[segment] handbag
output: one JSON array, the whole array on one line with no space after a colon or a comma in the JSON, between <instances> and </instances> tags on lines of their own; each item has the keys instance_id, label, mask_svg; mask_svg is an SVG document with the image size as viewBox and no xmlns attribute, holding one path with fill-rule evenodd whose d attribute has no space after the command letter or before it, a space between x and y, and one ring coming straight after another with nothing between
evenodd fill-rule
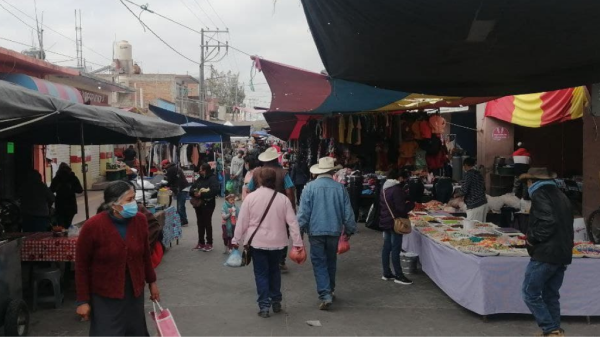
<instances>
[{"instance_id":1,"label":"handbag","mask_svg":"<svg viewBox=\"0 0 600 337\"><path fill-rule=\"evenodd\" d=\"M270 209L275 198L278 192L274 190L274 193L257 227L244 247L242 254L242 266L246 266L250 265L251 261L252 261L251 246L253 239L264 220L267 214Z\"/></svg>"},{"instance_id":2,"label":"handbag","mask_svg":"<svg viewBox=\"0 0 600 337\"><path fill-rule=\"evenodd\" d=\"M192 197L190 200L190 204L191 204L193 208L197 208L201 207L204 203L204 202L205 201L200 198Z\"/></svg>"},{"instance_id":3,"label":"handbag","mask_svg":"<svg viewBox=\"0 0 600 337\"><path fill-rule=\"evenodd\" d=\"M181 335L179 331L171 313L169 309L163 309L159 303L153 300L153 307L154 311L149 313L154 321L155 321L157 329L158 335L164 337L180 337ZM157 305L159 310L157 312Z\"/></svg>"},{"instance_id":4,"label":"handbag","mask_svg":"<svg viewBox=\"0 0 600 337\"><path fill-rule=\"evenodd\" d=\"M396 218L391 209L388 202L384 191L383 193L383 198L387 206L390 213L394 219L394 228L393 226L394 231L398 234L410 234L412 230L410 219L406 218Z\"/></svg>"}]
</instances>

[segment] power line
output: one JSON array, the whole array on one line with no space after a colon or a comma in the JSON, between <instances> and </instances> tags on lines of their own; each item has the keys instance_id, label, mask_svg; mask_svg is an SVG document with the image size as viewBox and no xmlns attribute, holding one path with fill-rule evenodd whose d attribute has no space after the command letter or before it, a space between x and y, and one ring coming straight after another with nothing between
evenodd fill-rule
<instances>
[{"instance_id":1,"label":"power line","mask_svg":"<svg viewBox=\"0 0 600 337\"><path fill-rule=\"evenodd\" d=\"M27 23L15 14L9 10L1 4L0 3L0 7L1 7L10 14L18 20L30 28L37 31L37 28L35 28Z\"/></svg>"},{"instance_id":2,"label":"power line","mask_svg":"<svg viewBox=\"0 0 600 337\"><path fill-rule=\"evenodd\" d=\"M133 16L137 17L140 23L143 27L148 29L152 34L162 42L169 48L176 53L187 60L198 65L200 65L200 63L184 55L169 44L156 33L145 23L125 4L123 0L119 0L127 9ZM124 0L126 1L130 2L132 1Z\"/></svg>"},{"instance_id":3,"label":"power line","mask_svg":"<svg viewBox=\"0 0 600 337\"><path fill-rule=\"evenodd\" d=\"M207 26L194 11L186 4L184 0L180 0L181 3L194 15L201 24L207 28L208 28L208 24Z\"/></svg>"},{"instance_id":4,"label":"power line","mask_svg":"<svg viewBox=\"0 0 600 337\"><path fill-rule=\"evenodd\" d=\"M122 2L125 1L129 3L138 7L143 10L156 15L164 19L184 28L196 33L202 36L202 32L192 28L170 18L155 11L148 9L147 5L140 5L130 0L118 0ZM229 48L233 50L237 51L248 56L252 56L252 55L244 51L229 44ZM206 36L208 39L222 44L227 44L213 37ZM139 17L131 11L128 6L128 9L135 15L133 16ZM225 32L227 31L222 31Z\"/></svg>"},{"instance_id":5,"label":"power line","mask_svg":"<svg viewBox=\"0 0 600 337\"><path fill-rule=\"evenodd\" d=\"M72 59L76 59L76 57L69 55L64 54L45 49L44 52L61 56ZM31 45L29 44L24 43L16 41L6 38L0 37L0 40L4 40L10 42L24 46L31 47ZM87 64L88 63L102 67L105 65L85 60Z\"/></svg>"},{"instance_id":6,"label":"power line","mask_svg":"<svg viewBox=\"0 0 600 337\"><path fill-rule=\"evenodd\" d=\"M227 25L222 19L218 13L214 8L211 3L210 0L207 0L207 2L213 11L216 15L217 17L225 27L226 29L227 27Z\"/></svg>"},{"instance_id":7,"label":"power line","mask_svg":"<svg viewBox=\"0 0 600 337\"><path fill-rule=\"evenodd\" d=\"M215 27L219 26L211 19L211 18L206 12L200 5L197 1L198 0L193 0L200 9L206 16L214 26Z\"/></svg>"},{"instance_id":8,"label":"power line","mask_svg":"<svg viewBox=\"0 0 600 337\"><path fill-rule=\"evenodd\" d=\"M77 41L73 39L56 30L42 23L41 26L56 34L60 36L73 42ZM6 0L1 0L3 1L8 5L19 12L32 20L36 19L24 12L17 7L13 5ZM84 45L82 46L87 49L93 53L107 60L112 61L112 59L98 52L91 48ZM33 29L38 30L32 27ZM92 62L87 62L90 63Z\"/></svg>"}]
</instances>

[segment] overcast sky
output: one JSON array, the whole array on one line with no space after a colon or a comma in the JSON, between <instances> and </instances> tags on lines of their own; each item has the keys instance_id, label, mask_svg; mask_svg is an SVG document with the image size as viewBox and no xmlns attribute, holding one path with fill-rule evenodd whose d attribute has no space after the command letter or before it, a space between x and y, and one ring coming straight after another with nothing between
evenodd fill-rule
<instances>
[{"instance_id":1,"label":"overcast sky","mask_svg":"<svg viewBox=\"0 0 600 337\"><path fill-rule=\"evenodd\" d=\"M322 70L323 66L311 35L299 0L208 0L134 0L138 4L148 4L150 9L197 30L204 28L229 28L230 34L220 34L219 39L225 41L249 54L318 72ZM81 9L82 15L84 54L85 59L96 64L87 64L94 69L111 63L113 41L126 40L133 45L133 58L142 68L145 73L172 73L198 75L199 71L198 65L186 60L172 51L149 32L145 32L138 20L117 0L37 0L38 15L44 14L44 25L75 40L74 9ZM178 26L146 11L140 18L162 38L184 55L194 60L199 60L200 35ZM217 69L240 72L241 80L246 83L246 96L258 100L255 105L266 106L270 101L270 92L262 75L258 75L254 80L256 92L251 92L249 88L251 61L247 55L231 50L229 55L214 65ZM0 7L0 38L9 39L30 45L32 41L32 29ZM46 49L69 56L76 57L75 43L46 28L43 41ZM0 0L0 4L31 26L35 26L35 22L9 5L11 5L34 18L34 0ZM75 60L64 62L70 58L47 52L47 60L66 66L76 66ZM0 39L0 46L19 51L28 47ZM141 12L139 8L127 3L137 15Z\"/></svg>"}]
</instances>

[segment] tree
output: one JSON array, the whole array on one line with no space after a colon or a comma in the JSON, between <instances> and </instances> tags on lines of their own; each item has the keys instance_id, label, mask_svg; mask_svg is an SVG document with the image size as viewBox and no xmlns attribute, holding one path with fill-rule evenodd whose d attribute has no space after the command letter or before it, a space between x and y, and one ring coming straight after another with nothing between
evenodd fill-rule
<instances>
[{"instance_id":1,"label":"tree","mask_svg":"<svg viewBox=\"0 0 600 337\"><path fill-rule=\"evenodd\" d=\"M214 98L218 99L219 105L225 105L228 113L233 113L233 108L243 102L245 98L244 86L239 84L239 73L234 74L230 71L226 72L222 72L212 68L210 78L206 79L205 82L207 90L207 98Z\"/></svg>"}]
</instances>

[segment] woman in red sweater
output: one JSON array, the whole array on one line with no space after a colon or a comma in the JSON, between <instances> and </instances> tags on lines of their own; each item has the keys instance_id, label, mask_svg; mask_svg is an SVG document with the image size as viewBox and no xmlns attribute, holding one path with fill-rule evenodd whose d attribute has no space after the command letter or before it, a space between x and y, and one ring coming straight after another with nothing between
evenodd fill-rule
<instances>
[{"instance_id":1,"label":"woman in red sweater","mask_svg":"<svg viewBox=\"0 0 600 337\"><path fill-rule=\"evenodd\" d=\"M160 296L156 281L156 275L151 263L148 239L148 224L145 216L139 212L135 199L135 191L132 185L122 180L108 186L104 192L104 203L100 208L108 210L99 213L84 224L78 238L76 256L76 282L78 307L76 313L85 319L91 319L90 336L148 336L145 318L144 303L144 285L148 282L151 295L150 299L158 301Z\"/></svg>"}]
</instances>

